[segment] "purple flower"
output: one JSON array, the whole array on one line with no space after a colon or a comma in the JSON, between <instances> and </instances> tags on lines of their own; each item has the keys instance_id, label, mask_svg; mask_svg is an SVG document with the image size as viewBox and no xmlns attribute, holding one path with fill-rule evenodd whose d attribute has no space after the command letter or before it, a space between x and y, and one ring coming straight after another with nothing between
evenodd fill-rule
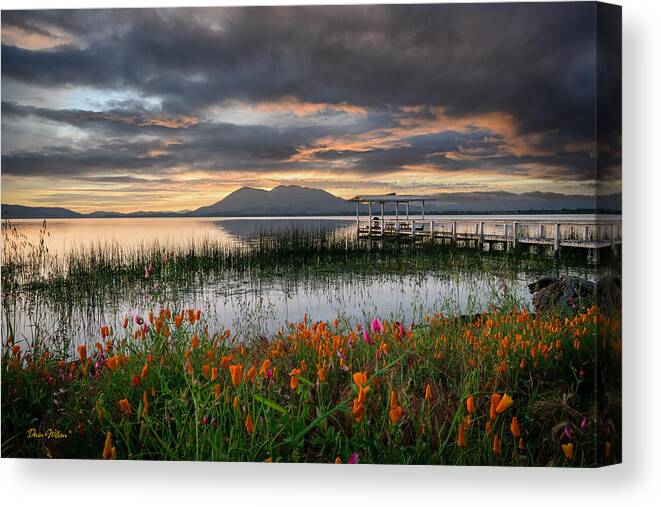
<instances>
[{"instance_id":1,"label":"purple flower","mask_svg":"<svg viewBox=\"0 0 661 507\"><path fill-rule=\"evenodd\" d=\"M373 333L382 333L384 329L384 327L382 321L377 317L376 317L372 320L371 325L371 329Z\"/></svg>"},{"instance_id":2,"label":"purple flower","mask_svg":"<svg viewBox=\"0 0 661 507\"><path fill-rule=\"evenodd\" d=\"M202 422L204 425L208 425L210 419L208 415L205 415L203 418Z\"/></svg>"},{"instance_id":3,"label":"purple flower","mask_svg":"<svg viewBox=\"0 0 661 507\"><path fill-rule=\"evenodd\" d=\"M144 333L147 333L148 331L148 326L145 322L143 325L143 329Z\"/></svg>"},{"instance_id":4,"label":"purple flower","mask_svg":"<svg viewBox=\"0 0 661 507\"><path fill-rule=\"evenodd\" d=\"M348 461L348 464L359 464L359 455L355 452L351 454Z\"/></svg>"},{"instance_id":5,"label":"purple flower","mask_svg":"<svg viewBox=\"0 0 661 507\"><path fill-rule=\"evenodd\" d=\"M572 440L574 435L572 429L568 426L567 425L564 429L563 434L570 440Z\"/></svg>"},{"instance_id":6,"label":"purple flower","mask_svg":"<svg viewBox=\"0 0 661 507\"><path fill-rule=\"evenodd\" d=\"M584 417L580 425L581 430L584 431L588 428L589 424L588 418L586 417Z\"/></svg>"},{"instance_id":7,"label":"purple flower","mask_svg":"<svg viewBox=\"0 0 661 507\"><path fill-rule=\"evenodd\" d=\"M138 325L140 326L141 325L145 322L144 321L141 316L136 315L134 318L134 322Z\"/></svg>"}]
</instances>

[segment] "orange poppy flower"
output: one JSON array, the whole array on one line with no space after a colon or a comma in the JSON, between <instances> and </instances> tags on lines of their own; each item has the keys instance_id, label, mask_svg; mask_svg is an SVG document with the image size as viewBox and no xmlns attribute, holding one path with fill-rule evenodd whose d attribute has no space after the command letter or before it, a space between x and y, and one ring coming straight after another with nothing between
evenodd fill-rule
<instances>
[{"instance_id":1,"label":"orange poppy flower","mask_svg":"<svg viewBox=\"0 0 661 507\"><path fill-rule=\"evenodd\" d=\"M494 434L493 445L493 453L496 454L500 454L501 452L501 440L498 434Z\"/></svg>"},{"instance_id":2,"label":"orange poppy flower","mask_svg":"<svg viewBox=\"0 0 661 507\"><path fill-rule=\"evenodd\" d=\"M340 457L338 455L335 459L334 464L342 464L342 461Z\"/></svg>"},{"instance_id":3,"label":"orange poppy flower","mask_svg":"<svg viewBox=\"0 0 661 507\"><path fill-rule=\"evenodd\" d=\"M209 377L211 368L209 364L203 364L201 368L202 375L205 377Z\"/></svg>"},{"instance_id":4,"label":"orange poppy flower","mask_svg":"<svg viewBox=\"0 0 661 507\"><path fill-rule=\"evenodd\" d=\"M250 433L254 433L255 429L255 428L251 417L249 413L246 418L245 425L246 430Z\"/></svg>"},{"instance_id":5,"label":"orange poppy flower","mask_svg":"<svg viewBox=\"0 0 661 507\"><path fill-rule=\"evenodd\" d=\"M359 390L357 399L358 403L363 404L366 400L366 396L369 391L370 387L360 387Z\"/></svg>"},{"instance_id":6,"label":"orange poppy flower","mask_svg":"<svg viewBox=\"0 0 661 507\"><path fill-rule=\"evenodd\" d=\"M81 362L86 362L87 360L87 351L86 346L87 345L83 344L77 347L78 352Z\"/></svg>"},{"instance_id":7,"label":"orange poppy flower","mask_svg":"<svg viewBox=\"0 0 661 507\"><path fill-rule=\"evenodd\" d=\"M470 395L466 400L467 410L469 414L473 414L475 411L475 401L473 395Z\"/></svg>"},{"instance_id":8,"label":"orange poppy flower","mask_svg":"<svg viewBox=\"0 0 661 507\"><path fill-rule=\"evenodd\" d=\"M131 384L135 386L136 385L139 383L140 379L141 378L137 375L133 375L131 380Z\"/></svg>"},{"instance_id":9,"label":"orange poppy flower","mask_svg":"<svg viewBox=\"0 0 661 507\"><path fill-rule=\"evenodd\" d=\"M507 410L509 408L510 408L513 403L513 402L512 398L507 394L503 394L502 398L495 409L497 414L501 414Z\"/></svg>"},{"instance_id":10,"label":"orange poppy flower","mask_svg":"<svg viewBox=\"0 0 661 507\"><path fill-rule=\"evenodd\" d=\"M249 380L254 382L254 380L257 374L257 371L255 367L253 366L251 366L246 374L246 376Z\"/></svg>"},{"instance_id":11,"label":"orange poppy flower","mask_svg":"<svg viewBox=\"0 0 661 507\"><path fill-rule=\"evenodd\" d=\"M519 438L517 447L521 450L525 450L525 443L523 438Z\"/></svg>"},{"instance_id":12,"label":"orange poppy flower","mask_svg":"<svg viewBox=\"0 0 661 507\"><path fill-rule=\"evenodd\" d=\"M518 419L515 415L511 420L510 429L512 434L515 438L519 438L521 437L521 433L519 424Z\"/></svg>"},{"instance_id":13,"label":"orange poppy flower","mask_svg":"<svg viewBox=\"0 0 661 507\"><path fill-rule=\"evenodd\" d=\"M243 376L243 365L239 364L234 365L230 365L229 368L233 385L237 387L241 384Z\"/></svg>"},{"instance_id":14,"label":"orange poppy flower","mask_svg":"<svg viewBox=\"0 0 661 507\"><path fill-rule=\"evenodd\" d=\"M123 399L118 402L120 408L127 416L131 414L131 409L129 401L127 399Z\"/></svg>"},{"instance_id":15,"label":"orange poppy flower","mask_svg":"<svg viewBox=\"0 0 661 507\"><path fill-rule=\"evenodd\" d=\"M218 368L216 367L212 367L211 370L211 381L215 381L218 377Z\"/></svg>"},{"instance_id":16,"label":"orange poppy flower","mask_svg":"<svg viewBox=\"0 0 661 507\"><path fill-rule=\"evenodd\" d=\"M366 372L357 372L353 374L353 380L355 384L359 387L363 387L367 380L367 376Z\"/></svg>"},{"instance_id":17,"label":"orange poppy flower","mask_svg":"<svg viewBox=\"0 0 661 507\"><path fill-rule=\"evenodd\" d=\"M220 365L222 368L226 368L230 365L232 358L231 356L222 356L220 363Z\"/></svg>"},{"instance_id":18,"label":"orange poppy flower","mask_svg":"<svg viewBox=\"0 0 661 507\"><path fill-rule=\"evenodd\" d=\"M107 432L106 435L105 443L104 448L102 454L103 459L108 460L113 458L113 450L111 432Z\"/></svg>"},{"instance_id":19,"label":"orange poppy flower","mask_svg":"<svg viewBox=\"0 0 661 507\"><path fill-rule=\"evenodd\" d=\"M494 419L496 415L496 408L499 404L501 400L501 395L497 393L493 393L491 397L491 401L489 415L490 413L490 419Z\"/></svg>"},{"instance_id":20,"label":"orange poppy flower","mask_svg":"<svg viewBox=\"0 0 661 507\"><path fill-rule=\"evenodd\" d=\"M235 396L233 400L233 407L235 410L238 409L239 403L239 397L237 396Z\"/></svg>"},{"instance_id":21,"label":"orange poppy flower","mask_svg":"<svg viewBox=\"0 0 661 507\"><path fill-rule=\"evenodd\" d=\"M319 367L317 371L317 375L319 380L319 382L323 382L325 378L325 370L323 367Z\"/></svg>"},{"instance_id":22,"label":"orange poppy flower","mask_svg":"<svg viewBox=\"0 0 661 507\"><path fill-rule=\"evenodd\" d=\"M573 443L568 443L566 444L562 444L561 447L564 454L567 459L571 461L573 459L574 447Z\"/></svg>"},{"instance_id":23,"label":"orange poppy flower","mask_svg":"<svg viewBox=\"0 0 661 507\"><path fill-rule=\"evenodd\" d=\"M425 392L425 400L429 402L432 398L432 392L430 384L429 383L426 385Z\"/></svg>"},{"instance_id":24,"label":"orange poppy flower","mask_svg":"<svg viewBox=\"0 0 661 507\"><path fill-rule=\"evenodd\" d=\"M361 403L356 399L354 399L353 404L352 410L352 414L356 419L356 420L359 424L362 420L364 415L364 405Z\"/></svg>"},{"instance_id":25,"label":"orange poppy flower","mask_svg":"<svg viewBox=\"0 0 661 507\"><path fill-rule=\"evenodd\" d=\"M396 424L399 421L403 414L403 408L397 404L397 399L395 391L393 389L390 396L390 407L389 416L392 424Z\"/></svg>"},{"instance_id":26,"label":"orange poppy flower","mask_svg":"<svg viewBox=\"0 0 661 507\"><path fill-rule=\"evenodd\" d=\"M191 344L193 348L197 348L199 345L199 338L197 334L191 336Z\"/></svg>"},{"instance_id":27,"label":"orange poppy flower","mask_svg":"<svg viewBox=\"0 0 661 507\"><path fill-rule=\"evenodd\" d=\"M269 359L265 359L261 365L259 373L262 378L266 378L268 374L268 370L269 370L271 366L271 362Z\"/></svg>"},{"instance_id":28,"label":"orange poppy flower","mask_svg":"<svg viewBox=\"0 0 661 507\"><path fill-rule=\"evenodd\" d=\"M218 400L220 396L221 386L220 384L215 384L214 387L214 389L216 400Z\"/></svg>"},{"instance_id":29,"label":"orange poppy flower","mask_svg":"<svg viewBox=\"0 0 661 507\"><path fill-rule=\"evenodd\" d=\"M299 375L301 375L301 370L297 368L294 368L290 373L291 378L290 381L290 387L292 391L296 390L299 384L298 374Z\"/></svg>"},{"instance_id":30,"label":"orange poppy flower","mask_svg":"<svg viewBox=\"0 0 661 507\"><path fill-rule=\"evenodd\" d=\"M140 379L144 379L147 376L149 368L148 363L145 363L141 372Z\"/></svg>"},{"instance_id":31,"label":"orange poppy flower","mask_svg":"<svg viewBox=\"0 0 661 507\"><path fill-rule=\"evenodd\" d=\"M458 433L458 437L457 441L458 447L462 448L466 448L467 447L466 436L466 431L465 426L462 422L459 426Z\"/></svg>"},{"instance_id":32,"label":"orange poppy flower","mask_svg":"<svg viewBox=\"0 0 661 507\"><path fill-rule=\"evenodd\" d=\"M141 413L142 418L145 418L148 412L149 404L146 391L144 391L143 394L143 402L142 415Z\"/></svg>"}]
</instances>

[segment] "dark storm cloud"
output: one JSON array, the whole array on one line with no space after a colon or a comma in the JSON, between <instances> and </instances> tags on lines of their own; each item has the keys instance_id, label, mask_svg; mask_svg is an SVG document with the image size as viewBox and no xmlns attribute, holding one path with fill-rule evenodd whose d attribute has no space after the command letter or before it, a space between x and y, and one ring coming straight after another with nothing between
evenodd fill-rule
<instances>
[{"instance_id":1,"label":"dark storm cloud","mask_svg":"<svg viewBox=\"0 0 661 507\"><path fill-rule=\"evenodd\" d=\"M38 107L10 102L2 103L3 124L30 117L69 125L110 138L88 145L28 152L3 152L3 172L16 175L81 174L127 170L149 173L184 166L211 171L324 169L328 165L339 173L375 175L399 171L404 166L426 165L447 173L473 170L563 181L592 179L595 170L594 137L596 62L595 3L570 3L377 6L103 10L2 12L2 26L54 40L53 46L41 49L2 45L2 78L51 90L77 86L101 91L130 92L138 99L117 100L102 111ZM514 152L506 133L490 131L487 127L403 135L402 142L356 150L328 147L305 162L295 158L301 147L315 147L318 138L335 139L376 129L401 127L402 107L425 106L405 113L406 119L433 120L432 105L458 120L498 112L515 118L517 136L534 136L534 145L527 153ZM240 125L204 120L208 109L236 101L249 104L272 103L289 96L303 103L347 104L368 109L370 113L354 123L304 125ZM609 110L599 142L608 148L599 151L609 167L620 165L618 105ZM603 53L611 56L604 64L612 76L618 56L604 41ZM142 99L155 99L158 106L146 106ZM608 96L621 92L617 86L604 92ZM177 140L164 148L166 140Z\"/></svg>"}]
</instances>

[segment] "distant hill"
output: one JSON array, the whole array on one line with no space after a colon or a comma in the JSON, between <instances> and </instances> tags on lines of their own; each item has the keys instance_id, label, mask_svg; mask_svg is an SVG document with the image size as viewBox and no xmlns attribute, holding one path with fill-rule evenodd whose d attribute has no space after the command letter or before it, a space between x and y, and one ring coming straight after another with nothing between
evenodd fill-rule
<instances>
[{"instance_id":1,"label":"distant hill","mask_svg":"<svg viewBox=\"0 0 661 507\"><path fill-rule=\"evenodd\" d=\"M233 192L214 204L199 208L189 214L195 216L250 216L273 215L305 215L328 214L346 214L354 211L356 206L323 190L290 185L292 186L278 186L269 191L247 187L243 187Z\"/></svg>"},{"instance_id":2,"label":"distant hill","mask_svg":"<svg viewBox=\"0 0 661 507\"><path fill-rule=\"evenodd\" d=\"M327 215L351 215L355 213L355 205L322 190L291 185L274 187L271 191L246 187L240 188L214 204L191 211L167 212L138 211L130 213L99 211L87 214L81 214L65 208L49 207L31 207L16 205L2 205L2 218L106 218L208 216L234 216L238 217L261 216L304 216ZM434 194L436 200L426 203L427 214L472 213L569 213L573 212L592 213L596 211L621 213L622 194L618 193L599 197L584 195L569 195L547 192L531 192L519 194L508 192L495 191L491 192L463 192ZM388 215L394 213L394 205L387 204L385 211ZM411 213L419 213L419 204L411 205ZM378 206L373 208L375 213L379 213ZM366 213L365 205L360 214Z\"/></svg>"},{"instance_id":3,"label":"distant hill","mask_svg":"<svg viewBox=\"0 0 661 507\"><path fill-rule=\"evenodd\" d=\"M8 205L2 204L1 211L2 218L22 219L29 218L80 218L86 216L65 208L57 207L31 207L19 205Z\"/></svg>"}]
</instances>

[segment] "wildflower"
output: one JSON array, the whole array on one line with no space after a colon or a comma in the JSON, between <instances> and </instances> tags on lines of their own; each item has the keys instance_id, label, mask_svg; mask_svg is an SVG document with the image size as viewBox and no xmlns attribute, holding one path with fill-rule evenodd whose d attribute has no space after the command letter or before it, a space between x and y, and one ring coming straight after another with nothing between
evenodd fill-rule
<instances>
[{"instance_id":1,"label":"wildflower","mask_svg":"<svg viewBox=\"0 0 661 507\"><path fill-rule=\"evenodd\" d=\"M525 450L525 443L523 438L519 438L518 441L518 449L523 450Z\"/></svg>"},{"instance_id":2,"label":"wildflower","mask_svg":"<svg viewBox=\"0 0 661 507\"><path fill-rule=\"evenodd\" d=\"M338 455L335 459L334 464L342 464L342 461L340 457Z\"/></svg>"},{"instance_id":3,"label":"wildflower","mask_svg":"<svg viewBox=\"0 0 661 507\"><path fill-rule=\"evenodd\" d=\"M234 365L230 365L229 368L233 385L237 387L241 384L243 376L243 365L239 364Z\"/></svg>"},{"instance_id":4,"label":"wildflower","mask_svg":"<svg viewBox=\"0 0 661 507\"><path fill-rule=\"evenodd\" d=\"M148 363L145 363L141 372L140 379L145 379L148 373L149 367Z\"/></svg>"},{"instance_id":5,"label":"wildflower","mask_svg":"<svg viewBox=\"0 0 661 507\"><path fill-rule=\"evenodd\" d=\"M430 384L429 383L426 385L425 392L425 400L429 402L432 398L432 392Z\"/></svg>"},{"instance_id":6,"label":"wildflower","mask_svg":"<svg viewBox=\"0 0 661 507\"><path fill-rule=\"evenodd\" d=\"M377 317L376 317L372 320L371 325L371 329L373 333L383 333L384 327L382 321Z\"/></svg>"},{"instance_id":7,"label":"wildflower","mask_svg":"<svg viewBox=\"0 0 661 507\"><path fill-rule=\"evenodd\" d=\"M77 350L80 358L80 361L84 363L85 362L87 361L87 352L86 345L82 344L83 345L78 346Z\"/></svg>"},{"instance_id":8,"label":"wildflower","mask_svg":"<svg viewBox=\"0 0 661 507\"><path fill-rule=\"evenodd\" d=\"M147 416L149 405L149 404L146 391L143 391L143 404L142 413L141 415L143 419Z\"/></svg>"},{"instance_id":9,"label":"wildflower","mask_svg":"<svg viewBox=\"0 0 661 507\"><path fill-rule=\"evenodd\" d=\"M516 438L520 438L521 436L520 428L517 416L513 416L511 421L510 428L512 435Z\"/></svg>"},{"instance_id":10,"label":"wildflower","mask_svg":"<svg viewBox=\"0 0 661 507\"><path fill-rule=\"evenodd\" d=\"M233 400L233 407L235 410L238 409L239 403L239 397L237 396L235 396Z\"/></svg>"},{"instance_id":11,"label":"wildflower","mask_svg":"<svg viewBox=\"0 0 661 507\"><path fill-rule=\"evenodd\" d=\"M366 372L357 372L353 374L353 380L356 385L360 388L361 387L365 384L367 380L367 376Z\"/></svg>"},{"instance_id":12,"label":"wildflower","mask_svg":"<svg viewBox=\"0 0 661 507\"><path fill-rule=\"evenodd\" d=\"M351 454L349 460L348 459L348 464L358 464L359 462L359 455L355 452Z\"/></svg>"},{"instance_id":13,"label":"wildflower","mask_svg":"<svg viewBox=\"0 0 661 507\"><path fill-rule=\"evenodd\" d=\"M566 425L563 431L563 433L567 439L572 440L574 435L573 431L570 426Z\"/></svg>"},{"instance_id":14,"label":"wildflower","mask_svg":"<svg viewBox=\"0 0 661 507\"><path fill-rule=\"evenodd\" d=\"M296 390L299 384L298 374L299 375L301 375L301 370L297 368L294 368L290 373L291 378L290 381L290 387L292 391Z\"/></svg>"},{"instance_id":15,"label":"wildflower","mask_svg":"<svg viewBox=\"0 0 661 507\"><path fill-rule=\"evenodd\" d=\"M218 377L218 368L216 367L212 367L211 370L211 381L215 381Z\"/></svg>"},{"instance_id":16,"label":"wildflower","mask_svg":"<svg viewBox=\"0 0 661 507\"><path fill-rule=\"evenodd\" d=\"M368 330L366 328L364 331L363 329L362 335L364 340L368 345L372 343L372 341Z\"/></svg>"},{"instance_id":17,"label":"wildflower","mask_svg":"<svg viewBox=\"0 0 661 507\"><path fill-rule=\"evenodd\" d=\"M111 432L107 432L105 442L104 448L102 454L103 459L107 460L114 459L115 455L115 449L112 445L112 441Z\"/></svg>"},{"instance_id":18,"label":"wildflower","mask_svg":"<svg viewBox=\"0 0 661 507\"><path fill-rule=\"evenodd\" d=\"M580 427L582 431L588 430L587 429L589 425L589 421L587 417L584 417L580 424Z\"/></svg>"},{"instance_id":19,"label":"wildflower","mask_svg":"<svg viewBox=\"0 0 661 507\"><path fill-rule=\"evenodd\" d=\"M210 419L209 415L204 415L202 422L203 425L208 425L210 421Z\"/></svg>"},{"instance_id":20,"label":"wildflower","mask_svg":"<svg viewBox=\"0 0 661 507\"><path fill-rule=\"evenodd\" d=\"M246 418L245 425L246 430L250 433L254 433L255 429L255 428L251 417L249 413Z\"/></svg>"},{"instance_id":21,"label":"wildflower","mask_svg":"<svg viewBox=\"0 0 661 507\"><path fill-rule=\"evenodd\" d=\"M403 407L397 404L397 399L395 391L393 389L390 396L390 407L389 416L392 424L396 424L399 421L403 414Z\"/></svg>"},{"instance_id":22,"label":"wildflower","mask_svg":"<svg viewBox=\"0 0 661 507\"><path fill-rule=\"evenodd\" d=\"M223 356L221 359L220 365L222 368L226 368L229 366L232 359L232 357L230 356Z\"/></svg>"},{"instance_id":23,"label":"wildflower","mask_svg":"<svg viewBox=\"0 0 661 507\"><path fill-rule=\"evenodd\" d=\"M363 421L362 420L364 415L364 407L363 403L360 403L358 399L354 399L352 410L352 415L357 419L355 420L359 423Z\"/></svg>"},{"instance_id":24,"label":"wildflower","mask_svg":"<svg viewBox=\"0 0 661 507\"><path fill-rule=\"evenodd\" d=\"M264 462L267 463L272 463L273 461L272 457L269 457L265 459Z\"/></svg>"},{"instance_id":25,"label":"wildflower","mask_svg":"<svg viewBox=\"0 0 661 507\"><path fill-rule=\"evenodd\" d=\"M191 336L191 344L194 349L198 347L199 345L199 338L197 334Z\"/></svg>"},{"instance_id":26,"label":"wildflower","mask_svg":"<svg viewBox=\"0 0 661 507\"><path fill-rule=\"evenodd\" d=\"M131 409L129 401L126 398L121 400L118 403L120 408L127 416L131 414Z\"/></svg>"},{"instance_id":27,"label":"wildflower","mask_svg":"<svg viewBox=\"0 0 661 507\"><path fill-rule=\"evenodd\" d=\"M134 318L134 322L139 326L142 326L144 322L144 321L141 316L136 315Z\"/></svg>"},{"instance_id":28,"label":"wildflower","mask_svg":"<svg viewBox=\"0 0 661 507\"><path fill-rule=\"evenodd\" d=\"M571 461L573 458L574 447L573 443L567 443L561 445L562 450L566 458Z\"/></svg>"},{"instance_id":29,"label":"wildflower","mask_svg":"<svg viewBox=\"0 0 661 507\"><path fill-rule=\"evenodd\" d=\"M317 371L317 377L318 375L319 382L323 382L325 377L325 370L323 367L319 367Z\"/></svg>"},{"instance_id":30,"label":"wildflower","mask_svg":"<svg viewBox=\"0 0 661 507\"><path fill-rule=\"evenodd\" d=\"M493 445L493 453L496 454L500 454L501 452L501 440L498 434L494 434Z\"/></svg>"},{"instance_id":31,"label":"wildflower","mask_svg":"<svg viewBox=\"0 0 661 507\"><path fill-rule=\"evenodd\" d=\"M131 384L134 386L138 384L140 380L140 377L137 375L133 375L131 380Z\"/></svg>"},{"instance_id":32,"label":"wildflower","mask_svg":"<svg viewBox=\"0 0 661 507\"><path fill-rule=\"evenodd\" d=\"M491 397L491 401L489 415L490 413L490 419L494 419L496 415L496 408L499 404L501 400L501 395L496 393L493 393Z\"/></svg>"},{"instance_id":33,"label":"wildflower","mask_svg":"<svg viewBox=\"0 0 661 507\"><path fill-rule=\"evenodd\" d=\"M458 447L462 448L466 448L467 447L465 426L464 423L460 423L458 431L458 439L457 441Z\"/></svg>"},{"instance_id":34,"label":"wildflower","mask_svg":"<svg viewBox=\"0 0 661 507\"><path fill-rule=\"evenodd\" d=\"M128 316L125 316L123 320L122 326L125 330L128 326L129 319Z\"/></svg>"},{"instance_id":35,"label":"wildflower","mask_svg":"<svg viewBox=\"0 0 661 507\"><path fill-rule=\"evenodd\" d=\"M467 410L469 414L473 414L475 411L475 401L473 395L470 395L466 400Z\"/></svg>"},{"instance_id":36,"label":"wildflower","mask_svg":"<svg viewBox=\"0 0 661 507\"><path fill-rule=\"evenodd\" d=\"M210 371L211 368L209 364L203 364L201 368L202 375L205 377L209 377Z\"/></svg>"},{"instance_id":37,"label":"wildflower","mask_svg":"<svg viewBox=\"0 0 661 507\"><path fill-rule=\"evenodd\" d=\"M508 394L504 394L496 407L495 412L496 410L496 414L501 414L507 410L513 403L512 399Z\"/></svg>"},{"instance_id":38,"label":"wildflower","mask_svg":"<svg viewBox=\"0 0 661 507\"><path fill-rule=\"evenodd\" d=\"M269 370L271 366L271 362L269 359L265 359L262 364L260 368L259 373L262 378L266 378Z\"/></svg>"}]
</instances>

